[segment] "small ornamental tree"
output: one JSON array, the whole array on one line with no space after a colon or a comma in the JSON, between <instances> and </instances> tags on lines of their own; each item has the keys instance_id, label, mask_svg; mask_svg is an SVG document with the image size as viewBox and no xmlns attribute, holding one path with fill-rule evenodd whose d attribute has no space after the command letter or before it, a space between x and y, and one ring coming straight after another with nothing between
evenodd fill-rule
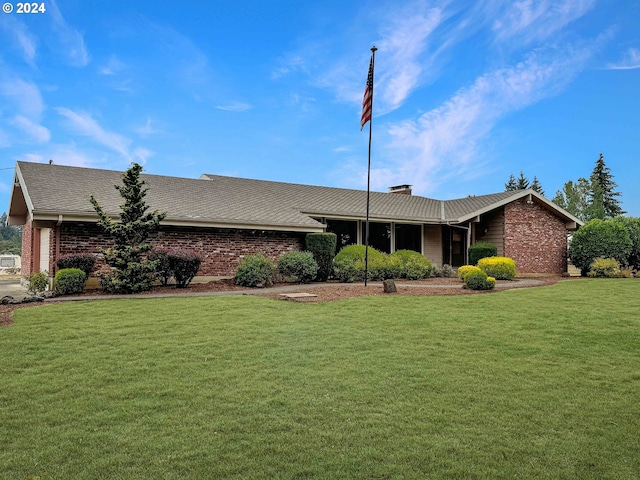
<instances>
[{"instance_id":1,"label":"small ornamental tree","mask_svg":"<svg viewBox=\"0 0 640 480\"><path fill-rule=\"evenodd\" d=\"M145 254L149 252L152 248L151 244L147 242L148 236L158 230L160 222L165 218L166 214L155 211L147 213L148 207L145 201L147 191L146 182L140 179L142 168L139 164L135 163L123 174L123 185L114 186L125 201L121 206L120 221L115 221L106 214L94 196L90 194L90 201L99 217L98 226L113 239L114 247L98 250L104 254L106 263L113 269L110 273L100 275L101 284L105 291L117 293L134 293L149 290L154 282L156 263L145 258Z\"/></svg>"},{"instance_id":2,"label":"small ornamental tree","mask_svg":"<svg viewBox=\"0 0 640 480\"><path fill-rule=\"evenodd\" d=\"M305 242L305 246L307 251L311 252L318 266L318 270L316 276L317 280L323 282L327 280L331 275L333 271L333 259L335 255L335 251L337 242L337 237L335 233L324 232L326 233L311 233L306 235Z\"/></svg>"}]
</instances>

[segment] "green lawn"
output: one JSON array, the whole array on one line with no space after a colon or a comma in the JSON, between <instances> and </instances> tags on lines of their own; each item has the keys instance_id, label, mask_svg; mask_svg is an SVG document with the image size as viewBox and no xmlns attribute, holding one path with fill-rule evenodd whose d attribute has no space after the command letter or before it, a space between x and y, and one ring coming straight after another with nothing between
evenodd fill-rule
<instances>
[{"instance_id":1,"label":"green lawn","mask_svg":"<svg viewBox=\"0 0 640 480\"><path fill-rule=\"evenodd\" d=\"M50 305L15 311L15 326L0 329L0 479L327 478L398 479L419 478L547 478L640 479L640 279L587 279L561 282L553 286L458 297L370 297L323 304L306 304L248 297L123 300Z\"/></svg>"}]
</instances>

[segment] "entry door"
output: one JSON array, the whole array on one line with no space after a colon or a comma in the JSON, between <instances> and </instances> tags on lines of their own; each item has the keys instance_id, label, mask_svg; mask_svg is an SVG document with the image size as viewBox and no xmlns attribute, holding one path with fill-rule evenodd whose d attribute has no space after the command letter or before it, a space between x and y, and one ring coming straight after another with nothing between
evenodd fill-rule
<instances>
[{"instance_id":1,"label":"entry door","mask_svg":"<svg viewBox=\"0 0 640 480\"><path fill-rule=\"evenodd\" d=\"M464 265L466 261L466 254L465 247L466 243L465 238L465 230L453 228L448 226L443 226L442 231L443 259L443 263L448 264L454 267L458 267Z\"/></svg>"},{"instance_id":2,"label":"entry door","mask_svg":"<svg viewBox=\"0 0 640 480\"><path fill-rule=\"evenodd\" d=\"M51 228L41 228L40 231L40 254L39 271L45 271L49 272L49 264L50 256L49 258L50 244L50 236Z\"/></svg>"}]
</instances>

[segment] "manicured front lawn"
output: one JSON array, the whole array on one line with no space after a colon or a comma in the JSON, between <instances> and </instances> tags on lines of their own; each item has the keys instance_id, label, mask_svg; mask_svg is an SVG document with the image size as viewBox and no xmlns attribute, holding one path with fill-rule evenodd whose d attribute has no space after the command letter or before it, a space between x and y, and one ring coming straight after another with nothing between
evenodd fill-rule
<instances>
[{"instance_id":1,"label":"manicured front lawn","mask_svg":"<svg viewBox=\"0 0 640 480\"><path fill-rule=\"evenodd\" d=\"M0 328L0 478L22 479L41 478L363 478L640 478L640 279L562 281L554 286L461 297L372 297L320 304L301 304L249 297L124 300L51 305L16 311L14 327Z\"/></svg>"}]
</instances>

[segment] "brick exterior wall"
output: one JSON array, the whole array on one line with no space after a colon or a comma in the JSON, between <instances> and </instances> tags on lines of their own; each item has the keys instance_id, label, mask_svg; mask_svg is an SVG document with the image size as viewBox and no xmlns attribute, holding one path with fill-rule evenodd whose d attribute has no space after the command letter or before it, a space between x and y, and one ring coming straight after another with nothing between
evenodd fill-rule
<instances>
[{"instance_id":1,"label":"brick exterior wall","mask_svg":"<svg viewBox=\"0 0 640 480\"><path fill-rule=\"evenodd\" d=\"M155 248L182 248L194 251L203 258L198 276L233 277L239 262L246 255L261 253L275 261L284 253L303 249L305 233L212 228L208 229L184 227L164 227L149 239ZM60 256L75 254L96 254L98 247L108 247L110 242L94 223L68 223L62 225L60 237ZM101 268L105 264L99 263L96 267Z\"/></svg>"},{"instance_id":2,"label":"brick exterior wall","mask_svg":"<svg viewBox=\"0 0 640 480\"><path fill-rule=\"evenodd\" d=\"M564 222L536 203L529 204L523 199L504 205L504 255L515 260L518 273L534 273L561 274L567 271L567 236Z\"/></svg>"},{"instance_id":3,"label":"brick exterior wall","mask_svg":"<svg viewBox=\"0 0 640 480\"><path fill-rule=\"evenodd\" d=\"M22 228L22 241L21 264L21 276L27 277L33 273L33 234L34 234L31 221L28 220Z\"/></svg>"}]
</instances>

